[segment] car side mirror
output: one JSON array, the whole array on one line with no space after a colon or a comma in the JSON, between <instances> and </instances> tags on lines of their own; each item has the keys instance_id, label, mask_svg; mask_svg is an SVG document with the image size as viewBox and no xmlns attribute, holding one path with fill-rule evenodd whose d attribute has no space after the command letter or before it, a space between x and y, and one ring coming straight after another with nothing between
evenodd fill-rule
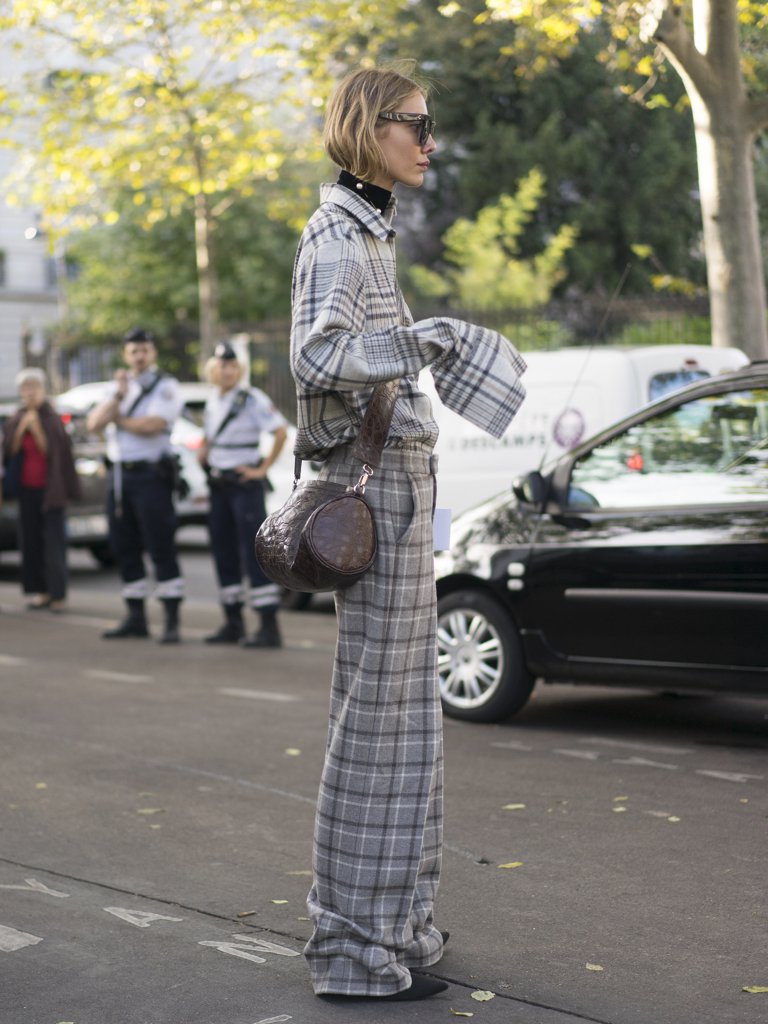
<instances>
[{"instance_id":1,"label":"car side mirror","mask_svg":"<svg viewBox=\"0 0 768 1024\"><path fill-rule=\"evenodd\" d=\"M516 498L523 503L538 506L542 505L546 496L546 487L544 479L542 475L539 471L532 471L524 476L515 480L512 485L512 491Z\"/></svg>"}]
</instances>

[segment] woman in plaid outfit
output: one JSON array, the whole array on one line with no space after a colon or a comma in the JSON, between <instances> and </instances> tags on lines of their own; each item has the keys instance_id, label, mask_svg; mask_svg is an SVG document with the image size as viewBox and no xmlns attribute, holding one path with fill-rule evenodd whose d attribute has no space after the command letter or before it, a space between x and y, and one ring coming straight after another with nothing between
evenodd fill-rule
<instances>
[{"instance_id":1,"label":"woman in plaid outfit","mask_svg":"<svg viewBox=\"0 0 768 1024\"><path fill-rule=\"evenodd\" d=\"M344 78L328 105L324 139L327 153L342 170L338 183L321 187L321 204L304 229L294 266L291 361L298 392L297 456L325 460L321 477L345 483L356 482L361 468L349 454L375 383L399 379L400 387L381 465L367 485L366 495L375 511L379 546L374 568L358 584L335 595L339 629L332 685L329 734L316 815L312 886L307 901L314 927L305 951L316 994L329 998L423 999L448 987L420 970L439 961L447 935L434 927L433 908L440 872L442 833L442 721L437 678L436 605L432 545L437 429L427 397L418 390L417 373L428 365L443 403L500 438L525 396L519 377L526 365L511 344L498 333L445 317L414 323L397 284L394 246L395 184L420 187L436 145L424 87L394 69L362 69Z\"/></svg>"}]
</instances>

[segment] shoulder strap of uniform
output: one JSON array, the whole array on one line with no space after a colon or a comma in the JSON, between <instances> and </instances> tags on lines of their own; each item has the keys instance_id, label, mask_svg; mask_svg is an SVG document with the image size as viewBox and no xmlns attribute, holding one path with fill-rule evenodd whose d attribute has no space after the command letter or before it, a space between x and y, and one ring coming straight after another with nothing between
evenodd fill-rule
<instances>
[{"instance_id":1,"label":"shoulder strap of uniform","mask_svg":"<svg viewBox=\"0 0 768 1024\"><path fill-rule=\"evenodd\" d=\"M156 375L152 381L146 386L142 386L140 393L136 398L125 415L127 418L131 417L141 402L156 388L160 381L165 376L160 370Z\"/></svg>"},{"instance_id":2,"label":"shoulder strap of uniform","mask_svg":"<svg viewBox=\"0 0 768 1024\"><path fill-rule=\"evenodd\" d=\"M213 444L227 426L236 418L244 407L250 397L250 391L243 389L238 389L227 414L208 441L208 445Z\"/></svg>"}]
</instances>

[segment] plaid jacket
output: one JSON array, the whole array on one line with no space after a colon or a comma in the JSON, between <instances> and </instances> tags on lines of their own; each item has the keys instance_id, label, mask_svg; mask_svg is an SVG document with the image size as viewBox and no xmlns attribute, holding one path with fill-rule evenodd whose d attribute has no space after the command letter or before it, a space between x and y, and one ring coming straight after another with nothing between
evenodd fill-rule
<instances>
[{"instance_id":1,"label":"plaid jacket","mask_svg":"<svg viewBox=\"0 0 768 1024\"><path fill-rule=\"evenodd\" d=\"M446 406L496 437L502 436L526 394L519 378L526 363L509 341L497 332L449 318L431 318L414 323L397 283L393 221L396 205L394 198L382 214L342 185L322 185L320 206L305 227L296 256L292 290L291 365L298 392L298 419L295 454L303 458L323 457L335 446L355 439L372 389L377 382L401 378L400 390L387 445L396 446L415 441L433 447L438 433L428 398L418 389L416 375L429 365L439 396Z\"/></svg>"}]
</instances>

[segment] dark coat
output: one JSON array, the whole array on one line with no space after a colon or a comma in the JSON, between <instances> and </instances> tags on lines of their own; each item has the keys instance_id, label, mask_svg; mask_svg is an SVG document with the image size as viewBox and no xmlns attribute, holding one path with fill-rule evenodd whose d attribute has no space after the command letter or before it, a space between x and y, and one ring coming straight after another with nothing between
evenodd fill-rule
<instances>
[{"instance_id":1,"label":"dark coat","mask_svg":"<svg viewBox=\"0 0 768 1024\"><path fill-rule=\"evenodd\" d=\"M75 468L71 441L59 416L47 401L38 410L42 427L48 444L47 459L47 476L43 506L44 510L67 507L68 502L81 498L81 487ZM18 424L26 409L20 409L6 422L3 440L3 454L6 462L10 457L12 441Z\"/></svg>"}]
</instances>

